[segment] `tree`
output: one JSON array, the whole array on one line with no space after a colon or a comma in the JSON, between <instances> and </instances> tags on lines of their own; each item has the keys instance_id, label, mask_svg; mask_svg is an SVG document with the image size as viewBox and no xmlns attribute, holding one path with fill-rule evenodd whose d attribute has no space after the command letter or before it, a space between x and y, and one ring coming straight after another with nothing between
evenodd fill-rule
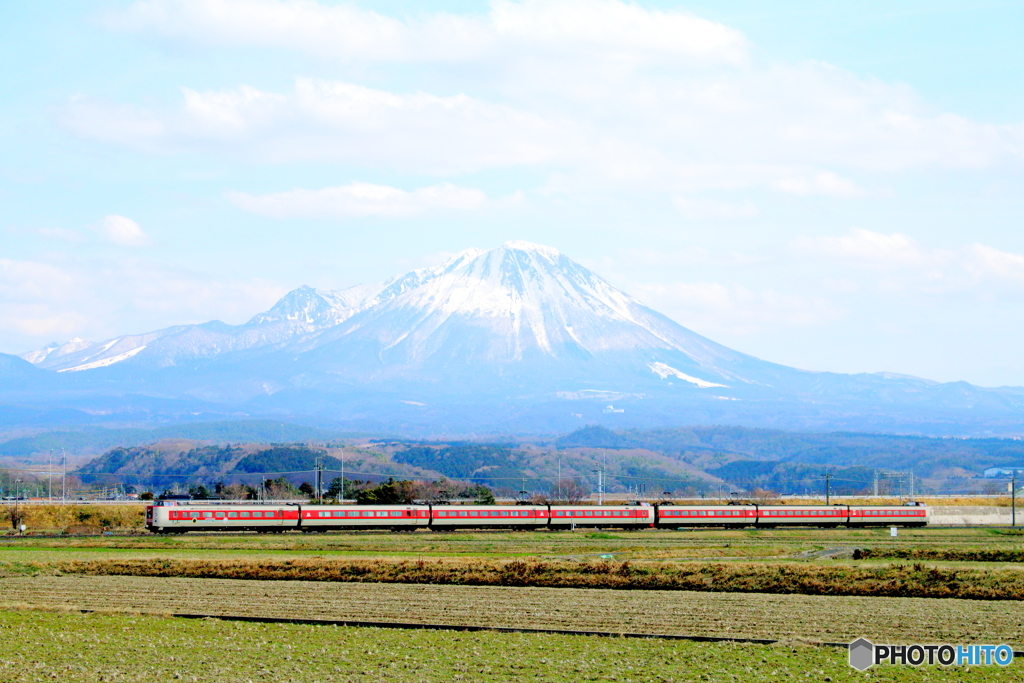
<instances>
[{"instance_id":1,"label":"tree","mask_svg":"<svg viewBox=\"0 0 1024 683\"><path fill-rule=\"evenodd\" d=\"M342 499L342 493L344 493L344 499L352 499L356 497L358 492L367 482L360 480L351 480L347 478L336 477L332 479L327 490L324 494L326 498Z\"/></svg>"},{"instance_id":2,"label":"tree","mask_svg":"<svg viewBox=\"0 0 1024 683\"><path fill-rule=\"evenodd\" d=\"M560 480L551 492L554 498L569 504L574 504L578 503L588 496L590 492L586 486L574 478L569 478Z\"/></svg>"},{"instance_id":3,"label":"tree","mask_svg":"<svg viewBox=\"0 0 1024 683\"><path fill-rule=\"evenodd\" d=\"M775 492L758 487L750 491L750 495L751 499L760 504L766 504L777 503L779 499L779 495Z\"/></svg>"},{"instance_id":4,"label":"tree","mask_svg":"<svg viewBox=\"0 0 1024 683\"><path fill-rule=\"evenodd\" d=\"M466 488L463 496L474 498L474 503L480 505L493 505L496 503L494 494L490 488L481 484L477 484Z\"/></svg>"},{"instance_id":5,"label":"tree","mask_svg":"<svg viewBox=\"0 0 1024 683\"><path fill-rule=\"evenodd\" d=\"M194 499L201 500L209 499L211 497L210 493L207 488L203 485L197 485L199 486L190 487L189 491L189 495Z\"/></svg>"},{"instance_id":6,"label":"tree","mask_svg":"<svg viewBox=\"0 0 1024 683\"><path fill-rule=\"evenodd\" d=\"M302 482L300 485L298 490L311 498L315 496L315 491L312 485L308 482Z\"/></svg>"},{"instance_id":7,"label":"tree","mask_svg":"<svg viewBox=\"0 0 1024 683\"><path fill-rule=\"evenodd\" d=\"M154 493L151 491L145 491L139 494L139 500L144 500L149 501L154 500Z\"/></svg>"},{"instance_id":8,"label":"tree","mask_svg":"<svg viewBox=\"0 0 1024 683\"><path fill-rule=\"evenodd\" d=\"M414 482L406 480L398 481L391 478L377 487L359 491L356 495L357 503L361 505L385 505L410 504L414 502L416 498L417 488Z\"/></svg>"},{"instance_id":9,"label":"tree","mask_svg":"<svg viewBox=\"0 0 1024 683\"><path fill-rule=\"evenodd\" d=\"M224 487L221 492L222 497L229 500L239 500L256 499L256 491L250 487L240 483L236 483Z\"/></svg>"},{"instance_id":10,"label":"tree","mask_svg":"<svg viewBox=\"0 0 1024 683\"><path fill-rule=\"evenodd\" d=\"M268 480L264 481L264 489L268 498L274 500L290 499L300 497L300 492L283 476L276 479Z\"/></svg>"}]
</instances>

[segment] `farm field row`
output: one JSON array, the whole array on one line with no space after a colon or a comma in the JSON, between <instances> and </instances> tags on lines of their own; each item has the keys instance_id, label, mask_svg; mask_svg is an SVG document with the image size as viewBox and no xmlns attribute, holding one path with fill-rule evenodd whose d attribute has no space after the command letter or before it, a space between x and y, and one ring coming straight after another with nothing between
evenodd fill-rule
<instances>
[{"instance_id":1,"label":"farm field row","mask_svg":"<svg viewBox=\"0 0 1024 683\"><path fill-rule=\"evenodd\" d=\"M351 683L381 679L397 683L540 681L547 683L575 683L579 681L617 681L637 683L680 683L686 681L773 683L780 681L862 681L866 677L846 667L845 650L794 645L763 645L728 643L701 643L533 634L465 633L279 624L264 624L103 614L84 615L25 612L0 612L0 627L7 641L20 644L0 654L0 680L18 683L52 679L71 682L108 680L257 681L302 681L306 683ZM932 680L1009 681L1018 678L1017 663L1006 669L877 667L871 670L871 680L898 683Z\"/></svg>"},{"instance_id":2,"label":"farm field row","mask_svg":"<svg viewBox=\"0 0 1024 683\"><path fill-rule=\"evenodd\" d=\"M952 528L901 529L897 538L891 538L888 529L806 529L746 530L703 529L690 531L484 532L416 533L354 532L311 535L296 533L265 535L230 533L175 536L0 537L0 559L12 559L13 554L49 550L62 553L73 551L118 552L155 551L171 558L195 551L204 552L270 554L283 553L349 556L442 557L518 557L579 559L610 553L620 560L728 558L781 558L834 548L903 548L979 550L1020 550L1024 531Z\"/></svg>"},{"instance_id":3,"label":"farm field row","mask_svg":"<svg viewBox=\"0 0 1024 683\"><path fill-rule=\"evenodd\" d=\"M588 561L584 562L476 559L341 559L317 557L293 559L112 559L42 563L0 563L0 575L10 576L42 573L173 578L177 577L262 580L496 586L527 586L559 588L677 590L786 594L982 599L987 600L1024 600L1024 573L1019 566L1012 570L943 569L916 562L912 565L875 563L861 565L831 562L749 563Z\"/></svg>"},{"instance_id":4,"label":"farm field row","mask_svg":"<svg viewBox=\"0 0 1024 683\"><path fill-rule=\"evenodd\" d=\"M772 639L802 639L820 642L847 642L862 636L881 642L1007 642L1019 650L1024 643L1024 623L1019 602L723 593L669 591L348 583L63 575L4 578L3 608L28 608L135 611L162 614L192 614L544 629L558 629Z\"/></svg>"}]
</instances>

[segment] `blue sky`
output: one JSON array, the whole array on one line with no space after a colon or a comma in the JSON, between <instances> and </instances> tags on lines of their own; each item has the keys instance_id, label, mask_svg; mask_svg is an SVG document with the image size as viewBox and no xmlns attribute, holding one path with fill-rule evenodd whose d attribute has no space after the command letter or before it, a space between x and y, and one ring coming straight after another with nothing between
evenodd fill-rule
<instances>
[{"instance_id":1,"label":"blue sky","mask_svg":"<svg viewBox=\"0 0 1024 683\"><path fill-rule=\"evenodd\" d=\"M1024 256L1022 154L1024 147L1024 6L1017 2L669 2L563 1L418 3L398 2L329 3L241 0L46 3L7 1L0 12L0 352L19 353L75 336L97 339L208 319L242 322L300 284L336 289L439 262L452 252L522 239L555 246L679 323L739 350L796 367L847 372L886 371L989 385L1024 384Z\"/></svg>"}]
</instances>

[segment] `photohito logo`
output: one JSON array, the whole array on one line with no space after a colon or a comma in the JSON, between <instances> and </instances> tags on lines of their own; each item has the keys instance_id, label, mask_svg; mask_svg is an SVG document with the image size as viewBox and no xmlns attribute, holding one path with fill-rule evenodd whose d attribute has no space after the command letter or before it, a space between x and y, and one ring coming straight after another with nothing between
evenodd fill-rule
<instances>
[{"instance_id":1,"label":"photohito logo","mask_svg":"<svg viewBox=\"0 0 1024 683\"><path fill-rule=\"evenodd\" d=\"M876 645L863 637L849 643L849 665L859 671L863 671L874 665L884 663L917 666L925 664L985 666L990 665L1006 666L1013 662L1014 652L1009 645L958 645L948 644Z\"/></svg>"}]
</instances>

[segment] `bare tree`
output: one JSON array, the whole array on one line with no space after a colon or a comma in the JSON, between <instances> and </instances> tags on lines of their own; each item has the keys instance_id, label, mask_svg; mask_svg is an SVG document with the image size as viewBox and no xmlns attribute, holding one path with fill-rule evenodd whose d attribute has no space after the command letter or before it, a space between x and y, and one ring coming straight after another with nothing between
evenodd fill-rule
<instances>
[{"instance_id":1,"label":"bare tree","mask_svg":"<svg viewBox=\"0 0 1024 683\"><path fill-rule=\"evenodd\" d=\"M760 504L768 504L777 503L779 499L779 496L776 492L764 489L760 487L757 487L750 491L750 497L756 502Z\"/></svg>"},{"instance_id":2,"label":"bare tree","mask_svg":"<svg viewBox=\"0 0 1024 683\"><path fill-rule=\"evenodd\" d=\"M559 481L552 492L552 496L560 501L571 504L576 504L588 496L590 492L588 488L577 480L572 478L567 478Z\"/></svg>"},{"instance_id":3,"label":"bare tree","mask_svg":"<svg viewBox=\"0 0 1024 683\"><path fill-rule=\"evenodd\" d=\"M229 500L244 500L250 498L250 489L245 484L236 483L224 487L221 492L222 497Z\"/></svg>"}]
</instances>

